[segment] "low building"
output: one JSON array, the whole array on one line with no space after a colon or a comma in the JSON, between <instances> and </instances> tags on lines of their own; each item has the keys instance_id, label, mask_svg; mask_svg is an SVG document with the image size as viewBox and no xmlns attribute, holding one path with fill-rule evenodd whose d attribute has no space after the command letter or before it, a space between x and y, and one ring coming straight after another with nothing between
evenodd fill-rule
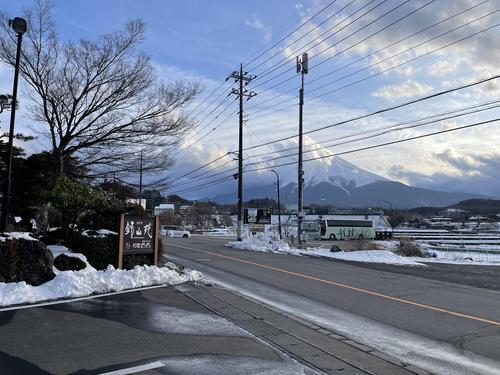
<instances>
[{"instance_id":1,"label":"low building","mask_svg":"<svg viewBox=\"0 0 500 375\"><path fill-rule=\"evenodd\" d=\"M156 216L160 216L173 215L175 211L175 207L174 204L166 203L165 203L154 207L154 215Z\"/></svg>"}]
</instances>

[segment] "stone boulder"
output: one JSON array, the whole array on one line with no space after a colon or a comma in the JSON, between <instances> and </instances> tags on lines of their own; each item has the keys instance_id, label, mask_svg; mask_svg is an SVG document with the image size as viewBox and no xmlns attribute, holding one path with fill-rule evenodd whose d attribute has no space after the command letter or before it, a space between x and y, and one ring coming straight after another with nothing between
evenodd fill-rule
<instances>
[{"instance_id":1,"label":"stone boulder","mask_svg":"<svg viewBox=\"0 0 500 375\"><path fill-rule=\"evenodd\" d=\"M60 271L78 271L83 269L86 268L86 263L82 260L80 258L64 255L66 254L59 254L54 260L54 266Z\"/></svg>"},{"instance_id":2,"label":"stone boulder","mask_svg":"<svg viewBox=\"0 0 500 375\"><path fill-rule=\"evenodd\" d=\"M37 240L29 240L20 238L18 239L5 239L0 242L0 282L17 282L24 281L31 285L37 286L51 280L55 277L52 267L53 267L54 259L52 254L43 243Z\"/></svg>"}]
</instances>

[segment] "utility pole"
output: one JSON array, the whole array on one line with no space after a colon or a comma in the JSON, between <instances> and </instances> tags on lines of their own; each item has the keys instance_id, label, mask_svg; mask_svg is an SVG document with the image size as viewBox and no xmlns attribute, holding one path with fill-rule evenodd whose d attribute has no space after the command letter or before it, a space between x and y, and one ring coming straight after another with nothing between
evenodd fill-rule
<instances>
[{"instance_id":1,"label":"utility pole","mask_svg":"<svg viewBox=\"0 0 500 375\"><path fill-rule=\"evenodd\" d=\"M237 177L238 181L238 204L237 227L237 240L242 241L243 204L243 180L242 176L243 172L243 98L247 96L247 100L256 95L255 92L244 89L247 84L257 77L253 75L248 75L248 73L243 71L243 64L240 64L240 71L233 71L228 78L233 78L235 82L239 82L239 89L233 88L230 94L238 95L239 99L239 137L238 160L238 173Z\"/></svg>"},{"instance_id":2,"label":"utility pole","mask_svg":"<svg viewBox=\"0 0 500 375\"><path fill-rule=\"evenodd\" d=\"M301 73L301 88L299 91L299 139L298 162L298 202L297 225L297 238L299 247L305 242L303 237L302 228L302 222L304 217L303 204L303 186L304 182L303 161L303 115L304 93L304 77L308 72L308 53L303 53L301 57L297 56L296 63L297 73Z\"/></svg>"}]
</instances>

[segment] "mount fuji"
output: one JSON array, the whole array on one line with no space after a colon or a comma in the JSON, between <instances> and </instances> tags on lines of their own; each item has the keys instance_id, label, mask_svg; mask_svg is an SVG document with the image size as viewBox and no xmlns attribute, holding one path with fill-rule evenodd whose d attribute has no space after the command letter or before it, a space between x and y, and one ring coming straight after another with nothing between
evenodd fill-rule
<instances>
[{"instance_id":1,"label":"mount fuji","mask_svg":"<svg viewBox=\"0 0 500 375\"><path fill-rule=\"evenodd\" d=\"M360 168L344 159L337 156L328 165L322 164L313 170L309 168L306 172L312 173L311 177L305 180L304 187L304 199L305 205L329 205L341 208L356 208L379 207L410 208L426 206L443 207L457 203L463 200L475 198L485 198L485 196L466 193L448 192L413 187L402 183L391 180ZM244 201L259 198L276 198L276 184L248 183L248 177L246 177L244 192ZM297 203L297 183L289 183L281 186L280 190L282 203L292 205ZM221 188L217 194L204 198L220 203L236 203L236 190L232 187L226 194Z\"/></svg>"}]
</instances>

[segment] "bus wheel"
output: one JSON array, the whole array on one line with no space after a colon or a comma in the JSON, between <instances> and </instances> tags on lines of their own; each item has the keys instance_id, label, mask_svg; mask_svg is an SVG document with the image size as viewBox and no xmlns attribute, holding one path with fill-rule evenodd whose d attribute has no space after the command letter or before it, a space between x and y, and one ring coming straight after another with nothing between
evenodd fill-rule
<instances>
[{"instance_id":1,"label":"bus wheel","mask_svg":"<svg viewBox=\"0 0 500 375\"><path fill-rule=\"evenodd\" d=\"M329 239L333 241L336 240L336 238L335 234L331 234L329 238L331 238Z\"/></svg>"},{"instance_id":2,"label":"bus wheel","mask_svg":"<svg viewBox=\"0 0 500 375\"><path fill-rule=\"evenodd\" d=\"M365 238L363 234L360 234L358 237L359 240L364 240L364 238Z\"/></svg>"}]
</instances>

